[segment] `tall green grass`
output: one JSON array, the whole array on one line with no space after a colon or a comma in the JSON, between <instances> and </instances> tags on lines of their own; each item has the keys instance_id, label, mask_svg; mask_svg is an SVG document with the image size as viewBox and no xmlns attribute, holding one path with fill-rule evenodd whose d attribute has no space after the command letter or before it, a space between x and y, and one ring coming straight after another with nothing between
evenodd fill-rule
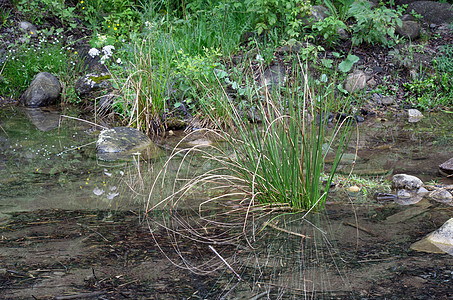
<instances>
[{"instance_id":1,"label":"tall green grass","mask_svg":"<svg viewBox=\"0 0 453 300\"><path fill-rule=\"evenodd\" d=\"M308 85L308 77L301 65L294 77L293 83L282 98L280 91L272 92L266 90L264 101L260 101L258 107L262 122L261 126L255 126L249 123L232 107L231 114L240 142L236 139L227 139L237 158L236 165L233 172L247 183L252 193L253 199L265 204L280 203L288 204L291 208L306 210L323 207L327 194L338 164L352 133L352 118L337 123L333 131L332 139L328 141L328 116L333 106L333 93L329 93L317 104L313 93ZM329 150L333 150L336 154L333 166L323 184L324 159Z\"/></svg>"},{"instance_id":2,"label":"tall green grass","mask_svg":"<svg viewBox=\"0 0 453 300\"><path fill-rule=\"evenodd\" d=\"M295 74L293 82L284 94L279 91L271 92L266 89L264 97L259 90L255 88L255 95L248 95L258 99L258 112L263 124L251 124L237 108L234 102L225 95L219 104L229 106L224 108L228 113L232 127L226 128L218 121L220 130L215 134L226 143L220 148L214 144L204 149L200 145L186 149L176 149L168 161L183 156L179 169L188 169L182 165L195 161L202 160L204 165L211 165L208 169L197 166L192 173L179 173L174 180L174 187L171 193L161 198L161 203L179 203L195 191L216 189L215 197L206 199L206 203L212 200L218 201L229 196L242 197L241 203L247 203L253 207L257 205L284 206L292 209L309 211L323 207L338 164L351 136L353 123L352 117L337 123L329 134L327 116L332 108L334 99L332 90L326 92L317 102L308 84L308 76L300 64L299 69ZM324 175L324 158L330 151L334 151L335 159L329 175ZM165 177L168 169L164 168L156 180L168 184ZM158 184L154 184L152 193L156 193ZM220 187L225 188L225 194L219 193ZM208 107L204 113L208 114L212 111ZM216 116L212 115L214 122Z\"/></svg>"}]
</instances>

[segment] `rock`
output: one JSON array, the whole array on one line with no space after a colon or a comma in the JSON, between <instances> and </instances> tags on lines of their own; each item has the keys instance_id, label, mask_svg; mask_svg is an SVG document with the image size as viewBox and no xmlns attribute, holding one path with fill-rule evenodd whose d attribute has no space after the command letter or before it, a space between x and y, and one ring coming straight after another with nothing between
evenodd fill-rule
<instances>
[{"instance_id":1,"label":"rock","mask_svg":"<svg viewBox=\"0 0 453 300\"><path fill-rule=\"evenodd\" d=\"M453 14L452 5L448 3L442 3L431 1L419 1L411 3L407 6L406 11L409 13L413 11L418 14L422 15L425 22L430 23L438 24L449 23L453 22Z\"/></svg>"},{"instance_id":2,"label":"rock","mask_svg":"<svg viewBox=\"0 0 453 300\"><path fill-rule=\"evenodd\" d=\"M347 31L343 28L338 28L337 31L337 33L340 39L343 40L347 40L349 39L349 35Z\"/></svg>"},{"instance_id":3,"label":"rock","mask_svg":"<svg viewBox=\"0 0 453 300\"><path fill-rule=\"evenodd\" d=\"M128 127L116 127L112 129L103 130L99 135L96 145L98 157L103 160L115 160L127 158L134 153L143 153L144 150L150 150L146 154L155 158L160 151L147 135L136 129Z\"/></svg>"},{"instance_id":4,"label":"rock","mask_svg":"<svg viewBox=\"0 0 453 300\"><path fill-rule=\"evenodd\" d=\"M348 75L345 82L345 89L350 93L360 90L364 89L366 86L367 78L366 74L362 71L356 71L351 74Z\"/></svg>"},{"instance_id":5,"label":"rock","mask_svg":"<svg viewBox=\"0 0 453 300\"><path fill-rule=\"evenodd\" d=\"M424 238L416 243L412 244L410 248L414 250L419 251L431 253L445 253L453 255L453 217L444 223L440 228L433 232L429 234Z\"/></svg>"},{"instance_id":6,"label":"rock","mask_svg":"<svg viewBox=\"0 0 453 300\"><path fill-rule=\"evenodd\" d=\"M76 83L74 88L76 93L79 97L88 98L94 98L94 94L96 91L103 90L111 88L111 85L109 81L111 75L107 73L102 73L98 74L94 73L89 74L85 75L78 79Z\"/></svg>"},{"instance_id":7,"label":"rock","mask_svg":"<svg viewBox=\"0 0 453 300\"><path fill-rule=\"evenodd\" d=\"M443 244L452 246L453 248L453 217L446 222L437 230L430 234L428 238L431 242Z\"/></svg>"},{"instance_id":8,"label":"rock","mask_svg":"<svg viewBox=\"0 0 453 300\"><path fill-rule=\"evenodd\" d=\"M397 198L395 199L395 203L402 205L410 205L415 204L419 202L423 199L423 195L419 195L416 190L412 190L401 189L397 191Z\"/></svg>"},{"instance_id":9,"label":"rock","mask_svg":"<svg viewBox=\"0 0 453 300\"><path fill-rule=\"evenodd\" d=\"M396 27L396 33L401 36L413 40L417 39L420 35L421 27L419 23L415 21L403 21L401 27L399 26Z\"/></svg>"},{"instance_id":10,"label":"rock","mask_svg":"<svg viewBox=\"0 0 453 300\"><path fill-rule=\"evenodd\" d=\"M269 89L278 88L284 85L287 79L286 72L284 65L278 64L274 64L270 66L269 66L260 77L260 83L262 87L267 86Z\"/></svg>"},{"instance_id":11,"label":"rock","mask_svg":"<svg viewBox=\"0 0 453 300\"><path fill-rule=\"evenodd\" d=\"M440 188L441 189L437 189L429 193L429 197L436 201L443 203L447 203L447 204L452 202L453 197L451 194L451 193L444 189Z\"/></svg>"},{"instance_id":12,"label":"rock","mask_svg":"<svg viewBox=\"0 0 453 300\"><path fill-rule=\"evenodd\" d=\"M303 15L305 16L298 15L298 19L302 21L306 26L311 26L315 23L319 21L324 20L329 14L329 12L327 8L323 6L312 6L310 9L310 15Z\"/></svg>"},{"instance_id":13,"label":"rock","mask_svg":"<svg viewBox=\"0 0 453 300\"><path fill-rule=\"evenodd\" d=\"M62 89L61 85L59 81L56 77L49 73L45 72L42 72L37 74L30 84L30 85L21 97L21 103L26 106L31 107L39 107L51 105L55 104L60 95Z\"/></svg>"},{"instance_id":14,"label":"rock","mask_svg":"<svg viewBox=\"0 0 453 300\"><path fill-rule=\"evenodd\" d=\"M413 190L418 189L423 186L423 182L418 178L414 176L405 174L397 174L393 176L392 183L392 187L395 189L402 189Z\"/></svg>"},{"instance_id":15,"label":"rock","mask_svg":"<svg viewBox=\"0 0 453 300\"><path fill-rule=\"evenodd\" d=\"M439 166L439 171L442 175L446 176L450 176L453 175L453 158L450 159L440 165Z\"/></svg>"},{"instance_id":16,"label":"rock","mask_svg":"<svg viewBox=\"0 0 453 300\"><path fill-rule=\"evenodd\" d=\"M415 109L409 109L408 112L408 122L413 123L415 123L419 121L423 118L423 115L419 110Z\"/></svg>"},{"instance_id":17,"label":"rock","mask_svg":"<svg viewBox=\"0 0 453 300\"><path fill-rule=\"evenodd\" d=\"M19 29L24 32L25 32L31 36L36 37L37 35L37 30L36 26L35 26L29 22L25 21L21 21L19 24Z\"/></svg>"},{"instance_id":18,"label":"rock","mask_svg":"<svg viewBox=\"0 0 453 300\"><path fill-rule=\"evenodd\" d=\"M390 96L384 96L384 98L383 96L381 100L380 98L381 103L385 105L390 105L394 103L394 97Z\"/></svg>"}]
</instances>

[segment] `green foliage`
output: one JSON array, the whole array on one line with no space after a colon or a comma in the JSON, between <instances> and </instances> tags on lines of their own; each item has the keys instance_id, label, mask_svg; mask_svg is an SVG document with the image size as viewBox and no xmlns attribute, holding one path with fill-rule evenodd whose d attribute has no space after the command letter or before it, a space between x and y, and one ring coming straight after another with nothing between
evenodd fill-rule
<instances>
[{"instance_id":1,"label":"green foliage","mask_svg":"<svg viewBox=\"0 0 453 300\"><path fill-rule=\"evenodd\" d=\"M275 28L291 37L300 37L302 29L304 25L301 19L304 15L309 15L310 4L308 1L300 0L289 1L269 0L245 0L244 4L248 12L252 12L256 15L255 28L258 34L259 35L264 32L270 31L271 29Z\"/></svg>"},{"instance_id":2,"label":"green foliage","mask_svg":"<svg viewBox=\"0 0 453 300\"><path fill-rule=\"evenodd\" d=\"M350 17L349 12L349 10L351 6L354 2L354 0L323 0L324 5L329 9L330 15L341 21L345 21Z\"/></svg>"},{"instance_id":3,"label":"green foliage","mask_svg":"<svg viewBox=\"0 0 453 300\"><path fill-rule=\"evenodd\" d=\"M359 61L359 57L355 55L351 54L348 54L347 58L338 65L338 68L341 72L346 73L350 71L355 63Z\"/></svg>"},{"instance_id":4,"label":"green foliage","mask_svg":"<svg viewBox=\"0 0 453 300\"><path fill-rule=\"evenodd\" d=\"M441 47L441 50L443 54L437 56L434 60L435 67L438 72L443 73L441 72L448 73L453 76L453 46L449 45L448 45Z\"/></svg>"},{"instance_id":5,"label":"green foliage","mask_svg":"<svg viewBox=\"0 0 453 300\"><path fill-rule=\"evenodd\" d=\"M83 20L91 26L95 32L99 31L111 38L115 39L117 41L128 40L131 33L138 32L142 26L140 23L140 15L138 11L135 7L135 2L130 0L80 0L77 6L79 13L83 16Z\"/></svg>"},{"instance_id":6,"label":"green foliage","mask_svg":"<svg viewBox=\"0 0 453 300\"><path fill-rule=\"evenodd\" d=\"M4 63L0 67L2 71L0 79L0 94L17 97L26 89L36 74L40 72L48 72L58 76L66 74L76 64L71 59L71 53L63 43L63 37L61 31L54 32L53 30L43 32L39 32L37 37L30 38L24 43L12 47L8 50L8 54Z\"/></svg>"},{"instance_id":7,"label":"green foliage","mask_svg":"<svg viewBox=\"0 0 453 300\"><path fill-rule=\"evenodd\" d=\"M340 29L347 29L347 27L343 21L337 17L333 15L332 15L322 20L317 22L313 24L312 28L320 34L326 41L329 45L331 45L337 42L339 38L338 31Z\"/></svg>"},{"instance_id":8,"label":"green foliage","mask_svg":"<svg viewBox=\"0 0 453 300\"><path fill-rule=\"evenodd\" d=\"M352 27L353 32L352 41L354 45L358 45L364 42L372 44L379 43L385 46L390 47L394 45L397 40L395 34L395 27L402 24L399 18L402 12L380 6L372 10L368 1L357 1L352 4L349 10L349 14L357 21Z\"/></svg>"},{"instance_id":9,"label":"green foliage","mask_svg":"<svg viewBox=\"0 0 453 300\"><path fill-rule=\"evenodd\" d=\"M282 101L279 91L275 93L266 101L262 101L258 108L258 112L263 122L262 126L252 126L242 118L232 106L229 111L237 132L233 138L225 132L226 139L231 146L235 153L236 162L230 167L232 172L244 182L252 193L252 198L263 204L275 204L282 203L299 210L309 210L323 207L328 191L323 189L321 180L324 169L324 158L327 148L333 147L333 137L337 137L336 159L331 172L328 176L326 187L330 185L339 161L350 137L352 122L347 121L343 124L338 123L334 134L327 144L327 118L322 118L318 121L310 121L310 116L315 114L326 115L330 111L333 97L328 97L317 103L314 99L308 98L313 94L308 91L308 86L301 85L305 80L301 73L295 75L296 80ZM315 105L320 109L317 111Z\"/></svg>"},{"instance_id":10,"label":"green foliage","mask_svg":"<svg viewBox=\"0 0 453 300\"><path fill-rule=\"evenodd\" d=\"M17 10L26 15L27 18L36 24L42 24L49 18L56 20L60 22L59 26L69 26L74 28L78 25L75 21L75 13L74 15L75 7L67 6L64 0L20 0L16 6Z\"/></svg>"},{"instance_id":11,"label":"green foliage","mask_svg":"<svg viewBox=\"0 0 453 300\"><path fill-rule=\"evenodd\" d=\"M438 74L429 76L403 84L404 89L407 91L406 97L411 101L414 106L424 109L428 109L442 107L449 107L453 106L453 85L451 81L451 76L447 73L438 73Z\"/></svg>"}]
</instances>

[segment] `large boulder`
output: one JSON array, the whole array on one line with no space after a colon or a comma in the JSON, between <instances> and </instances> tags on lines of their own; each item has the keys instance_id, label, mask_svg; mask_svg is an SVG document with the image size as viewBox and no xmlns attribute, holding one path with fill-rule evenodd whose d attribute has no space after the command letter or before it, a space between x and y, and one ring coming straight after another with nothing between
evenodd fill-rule
<instances>
[{"instance_id":1,"label":"large boulder","mask_svg":"<svg viewBox=\"0 0 453 300\"><path fill-rule=\"evenodd\" d=\"M442 3L431 1L419 1L415 2L409 3L406 11L410 14L412 11L423 16L423 21L430 23L437 24L449 23L453 22L453 15L452 4L446 3Z\"/></svg>"},{"instance_id":2,"label":"large boulder","mask_svg":"<svg viewBox=\"0 0 453 300\"><path fill-rule=\"evenodd\" d=\"M158 148L147 135L136 129L128 127L115 127L115 128L104 130L100 133L96 144L98 157L103 160L115 160L128 158L135 153L142 153L147 149L146 155L149 159L155 157L160 152Z\"/></svg>"},{"instance_id":3,"label":"large boulder","mask_svg":"<svg viewBox=\"0 0 453 300\"><path fill-rule=\"evenodd\" d=\"M29 107L39 107L51 105L55 104L60 95L62 88L60 83L58 79L53 75L49 73L45 72L41 72L35 76L30 85L20 99L22 104Z\"/></svg>"}]
</instances>

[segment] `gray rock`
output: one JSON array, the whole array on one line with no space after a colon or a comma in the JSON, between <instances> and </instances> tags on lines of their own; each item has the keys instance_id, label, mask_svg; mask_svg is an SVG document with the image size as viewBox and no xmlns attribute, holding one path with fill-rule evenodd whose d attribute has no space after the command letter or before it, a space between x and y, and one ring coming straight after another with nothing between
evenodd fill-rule
<instances>
[{"instance_id":1,"label":"gray rock","mask_svg":"<svg viewBox=\"0 0 453 300\"><path fill-rule=\"evenodd\" d=\"M421 27L419 23L415 21L403 21L401 26L397 26L396 29L396 33L401 36L407 38L411 40L414 40L420 37Z\"/></svg>"},{"instance_id":2,"label":"gray rock","mask_svg":"<svg viewBox=\"0 0 453 300\"><path fill-rule=\"evenodd\" d=\"M414 250L419 251L431 253L447 253L453 256L453 217L444 223L440 228L433 232L429 234L424 238L416 243L412 244L410 248Z\"/></svg>"},{"instance_id":3,"label":"gray rock","mask_svg":"<svg viewBox=\"0 0 453 300\"><path fill-rule=\"evenodd\" d=\"M428 238L431 242L443 244L453 246L453 218L450 219L446 221L439 229L430 234Z\"/></svg>"},{"instance_id":4,"label":"gray rock","mask_svg":"<svg viewBox=\"0 0 453 300\"><path fill-rule=\"evenodd\" d=\"M453 22L453 15L452 4L446 3L442 3L431 1L418 1L409 4L406 11L409 13L413 10L418 14L423 15L423 21L436 24L449 23Z\"/></svg>"},{"instance_id":5,"label":"gray rock","mask_svg":"<svg viewBox=\"0 0 453 300\"><path fill-rule=\"evenodd\" d=\"M415 109L409 109L408 112L408 122L413 123L415 123L419 121L423 118L423 115L419 110Z\"/></svg>"},{"instance_id":6,"label":"gray rock","mask_svg":"<svg viewBox=\"0 0 453 300\"><path fill-rule=\"evenodd\" d=\"M444 189L440 188L435 190L430 193L429 192L429 197L436 201L443 203L451 203L453 198L453 197L451 194L451 193Z\"/></svg>"},{"instance_id":7,"label":"gray rock","mask_svg":"<svg viewBox=\"0 0 453 300\"><path fill-rule=\"evenodd\" d=\"M94 92L111 88L111 85L109 81L111 75L107 73L102 73L98 74L94 73L90 73L83 76L76 81L74 88L76 93L79 97L88 98L92 98L94 93Z\"/></svg>"},{"instance_id":8,"label":"gray rock","mask_svg":"<svg viewBox=\"0 0 453 300\"><path fill-rule=\"evenodd\" d=\"M99 135L96 145L98 157L103 160L111 160L124 159L135 153L140 153L144 150L147 149L154 153L150 156L155 156L159 151L158 147L154 144L148 136L136 129L128 127L116 127L112 129L103 130Z\"/></svg>"},{"instance_id":9,"label":"gray rock","mask_svg":"<svg viewBox=\"0 0 453 300\"><path fill-rule=\"evenodd\" d=\"M40 72L42 73L38 73L32 81L30 85L21 97L21 103L26 106L33 107L39 107L51 105L55 104L60 95L62 89L61 85L59 81L56 77L49 73L45 72Z\"/></svg>"},{"instance_id":10,"label":"gray rock","mask_svg":"<svg viewBox=\"0 0 453 300\"><path fill-rule=\"evenodd\" d=\"M392 183L392 187L395 189L402 189L413 190L418 189L423 186L423 182L418 178L414 176L405 174L396 174L393 176Z\"/></svg>"},{"instance_id":11,"label":"gray rock","mask_svg":"<svg viewBox=\"0 0 453 300\"><path fill-rule=\"evenodd\" d=\"M384 96L384 98L383 96L381 100L380 98L381 103L385 105L390 105L394 103L394 97L390 96Z\"/></svg>"},{"instance_id":12,"label":"gray rock","mask_svg":"<svg viewBox=\"0 0 453 300\"><path fill-rule=\"evenodd\" d=\"M37 30L36 26L35 26L29 22L25 21L21 21L19 24L19 29L24 32L31 36L36 37L37 35Z\"/></svg>"},{"instance_id":13,"label":"gray rock","mask_svg":"<svg viewBox=\"0 0 453 300\"><path fill-rule=\"evenodd\" d=\"M422 200L423 196L424 195L419 195L416 190L411 190L401 189L397 191L397 198L395 199L395 203L402 205L410 205L415 204Z\"/></svg>"},{"instance_id":14,"label":"gray rock","mask_svg":"<svg viewBox=\"0 0 453 300\"><path fill-rule=\"evenodd\" d=\"M453 158L450 159L440 165L439 166L439 170L442 175L447 176L451 176L453 173Z\"/></svg>"},{"instance_id":15,"label":"gray rock","mask_svg":"<svg viewBox=\"0 0 453 300\"><path fill-rule=\"evenodd\" d=\"M319 21L324 20L329 14L329 12L327 8L323 6L312 6L310 9L310 15L298 16L298 19L302 20L303 24L307 26L311 26L315 23Z\"/></svg>"},{"instance_id":16,"label":"gray rock","mask_svg":"<svg viewBox=\"0 0 453 300\"><path fill-rule=\"evenodd\" d=\"M349 92L351 93L360 90L364 89L366 86L367 81L367 77L365 73L362 71L358 70L348 75L345 82L345 89Z\"/></svg>"}]
</instances>

